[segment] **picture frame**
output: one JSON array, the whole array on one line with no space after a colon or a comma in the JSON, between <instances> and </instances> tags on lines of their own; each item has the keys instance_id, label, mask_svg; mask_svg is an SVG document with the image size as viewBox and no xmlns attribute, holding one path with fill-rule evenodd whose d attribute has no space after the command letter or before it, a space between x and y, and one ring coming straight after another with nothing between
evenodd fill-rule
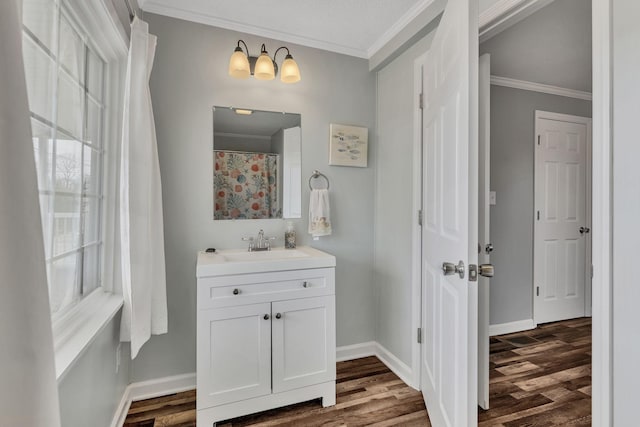
<instances>
[{"instance_id":1,"label":"picture frame","mask_svg":"<svg viewBox=\"0 0 640 427\"><path fill-rule=\"evenodd\" d=\"M329 165L336 166L361 167L366 168L368 156L368 128L356 126L337 124L330 124Z\"/></svg>"}]
</instances>

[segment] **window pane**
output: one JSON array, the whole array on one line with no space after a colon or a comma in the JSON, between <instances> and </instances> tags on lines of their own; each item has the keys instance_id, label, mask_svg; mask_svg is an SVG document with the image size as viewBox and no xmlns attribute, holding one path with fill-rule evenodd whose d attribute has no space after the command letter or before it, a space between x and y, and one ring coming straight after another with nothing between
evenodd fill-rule
<instances>
[{"instance_id":1,"label":"window pane","mask_svg":"<svg viewBox=\"0 0 640 427\"><path fill-rule=\"evenodd\" d=\"M52 227L51 223L53 216L53 196L41 194L39 198L44 242L45 257L48 259L51 257L52 241Z\"/></svg>"},{"instance_id":2,"label":"window pane","mask_svg":"<svg viewBox=\"0 0 640 427\"><path fill-rule=\"evenodd\" d=\"M41 123L36 120L32 119L32 136L33 140L35 161L38 180L38 188L41 190L53 190L52 178L53 160L53 130L48 126Z\"/></svg>"},{"instance_id":3,"label":"window pane","mask_svg":"<svg viewBox=\"0 0 640 427\"><path fill-rule=\"evenodd\" d=\"M53 262L50 267L49 284L51 311L55 313L73 302L77 299L78 291L77 272L79 253L74 253Z\"/></svg>"},{"instance_id":4,"label":"window pane","mask_svg":"<svg viewBox=\"0 0 640 427\"><path fill-rule=\"evenodd\" d=\"M23 23L34 36L53 53L56 49L56 36L57 8L53 0L23 0Z\"/></svg>"},{"instance_id":5,"label":"window pane","mask_svg":"<svg viewBox=\"0 0 640 427\"><path fill-rule=\"evenodd\" d=\"M94 101L88 98L87 111L87 131L85 135L85 142L93 145L96 147L101 147L102 137L101 131L102 125L102 107Z\"/></svg>"},{"instance_id":6,"label":"window pane","mask_svg":"<svg viewBox=\"0 0 640 427\"><path fill-rule=\"evenodd\" d=\"M87 86L89 91L98 101L102 101L103 72L104 64L101 59L90 50L88 50L87 66L88 70L87 81Z\"/></svg>"},{"instance_id":7,"label":"window pane","mask_svg":"<svg viewBox=\"0 0 640 427\"><path fill-rule=\"evenodd\" d=\"M100 194L100 176L101 178L100 168L102 161L102 157L99 152L87 146L83 146L84 153L83 176L83 194L96 196Z\"/></svg>"},{"instance_id":8,"label":"window pane","mask_svg":"<svg viewBox=\"0 0 640 427\"><path fill-rule=\"evenodd\" d=\"M53 244L53 257L78 248L80 243L79 235L80 231L80 197L56 194L54 202Z\"/></svg>"},{"instance_id":9,"label":"window pane","mask_svg":"<svg viewBox=\"0 0 640 427\"><path fill-rule=\"evenodd\" d=\"M56 143L56 183L55 187L57 191L71 192L80 194L81 190L82 164L82 149L83 145L79 142L72 139L61 139L69 137L59 134Z\"/></svg>"},{"instance_id":10,"label":"window pane","mask_svg":"<svg viewBox=\"0 0 640 427\"><path fill-rule=\"evenodd\" d=\"M62 67L74 77L77 81L84 82L85 61L84 60L85 46L80 36L71 26L63 14L61 15L60 24L59 61Z\"/></svg>"},{"instance_id":11,"label":"window pane","mask_svg":"<svg viewBox=\"0 0 640 427\"><path fill-rule=\"evenodd\" d=\"M82 291L82 295L87 295L92 291L99 287L100 283L99 281L100 257L100 245L95 245L85 249L83 256L83 272Z\"/></svg>"},{"instance_id":12,"label":"window pane","mask_svg":"<svg viewBox=\"0 0 640 427\"><path fill-rule=\"evenodd\" d=\"M83 223L83 243L86 244L94 243L99 241L100 233L100 199L93 197L84 197L82 200L83 216L84 214Z\"/></svg>"},{"instance_id":13,"label":"window pane","mask_svg":"<svg viewBox=\"0 0 640 427\"><path fill-rule=\"evenodd\" d=\"M58 114L57 121L58 127L63 129L74 137L80 139L82 135L83 124L84 100L84 90L65 73L61 72L58 79L59 90L58 95Z\"/></svg>"},{"instance_id":14,"label":"window pane","mask_svg":"<svg viewBox=\"0 0 640 427\"><path fill-rule=\"evenodd\" d=\"M25 65L25 74L27 85L29 106L32 112L52 122L53 122L53 106L56 70L55 62L39 47L28 37L23 37L23 53Z\"/></svg>"}]
</instances>

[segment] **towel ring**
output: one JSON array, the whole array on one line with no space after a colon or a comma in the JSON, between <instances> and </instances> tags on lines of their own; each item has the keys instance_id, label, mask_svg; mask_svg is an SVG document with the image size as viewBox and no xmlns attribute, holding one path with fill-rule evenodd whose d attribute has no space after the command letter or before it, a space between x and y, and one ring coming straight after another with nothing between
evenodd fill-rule
<instances>
[{"instance_id":1,"label":"towel ring","mask_svg":"<svg viewBox=\"0 0 640 427\"><path fill-rule=\"evenodd\" d=\"M314 188L311 184L312 180L321 177L325 179L327 185L326 187L327 191L330 187L330 184L328 179L327 176L317 170L314 170L313 173L309 179L309 187L312 191Z\"/></svg>"}]
</instances>

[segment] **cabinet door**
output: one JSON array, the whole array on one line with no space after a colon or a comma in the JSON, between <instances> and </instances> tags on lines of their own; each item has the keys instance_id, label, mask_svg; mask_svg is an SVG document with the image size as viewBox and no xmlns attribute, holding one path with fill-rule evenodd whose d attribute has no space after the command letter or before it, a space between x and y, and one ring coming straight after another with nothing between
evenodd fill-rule
<instances>
[{"instance_id":1,"label":"cabinet door","mask_svg":"<svg viewBox=\"0 0 640 427\"><path fill-rule=\"evenodd\" d=\"M242 306L205 310L198 312L197 349L197 403L199 409L271 394L271 308L269 303Z\"/></svg>"},{"instance_id":2,"label":"cabinet door","mask_svg":"<svg viewBox=\"0 0 640 427\"><path fill-rule=\"evenodd\" d=\"M335 296L326 296L324 297L308 298L276 302L272 302L272 343L273 365L273 389L274 393L290 390L306 386L335 380L336 376L335 351Z\"/></svg>"}]
</instances>

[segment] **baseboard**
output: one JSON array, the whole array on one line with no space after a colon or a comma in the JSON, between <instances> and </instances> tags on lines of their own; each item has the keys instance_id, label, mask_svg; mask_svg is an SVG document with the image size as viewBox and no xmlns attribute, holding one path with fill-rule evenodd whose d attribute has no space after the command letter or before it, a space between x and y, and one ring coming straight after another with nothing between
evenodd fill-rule
<instances>
[{"instance_id":1,"label":"baseboard","mask_svg":"<svg viewBox=\"0 0 640 427\"><path fill-rule=\"evenodd\" d=\"M534 329L536 326L533 319L527 319L523 320L499 324L491 325L489 327L489 335L492 336L501 335L524 331Z\"/></svg>"},{"instance_id":2,"label":"baseboard","mask_svg":"<svg viewBox=\"0 0 640 427\"><path fill-rule=\"evenodd\" d=\"M162 396L194 389L196 388L196 373L185 374L167 377L130 384L124 391L123 396L114 416L111 427L122 427L129 409L132 402Z\"/></svg>"},{"instance_id":3,"label":"baseboard","mask_svg":"<svg viewBox=\"0 0 640 427\"><path fill-rule=\"evenodd\" d=\"M130 398L129 387L127 387L124 391L123 395L119 404L117 408L113 419L110 427L119 427L123 426L128 412L132 402Z\"/></svg>"},{"instance_id":4,"label":"baseboard","mask_svg":"<svg viewBox=\"0 0 640 427\"><path fill-rule=\"evenodd\" d=\"M360 343L352 345L337 347L336 350L336 362L340 362L350 360L367 357L371 356L376 355L376 349L377 343L373 341L368 342Z\"/></svg>"},{"instance_id":5,"label":"baseboard","mask_svg":"<svg viewBox=\"0 0 640 427\"><path fill-rule=\"evenodd\" d=\"M122 427L129 409L132 402L171 394L189 390L196 388L196 373L191 373L130 384L125 390L110 427ZM338 362L373 356L377 357L404 382L412 387L416 388L412 381L412 369L399 359L383 346L374 341L339 347L336 350L336 361Z\"/></svg>"},{"instance_id":6,"label":"baseboard","mask_svg":"<svg viewBox=\"0 0 640 427\"><path fill-rule=\"evenodd\" d=\"M379 343L376 343L376 356L393 372L404 382L415 389L419 389L418 385L413 384L413 378L412 369Z\"/></svg>"}]
</instances>

